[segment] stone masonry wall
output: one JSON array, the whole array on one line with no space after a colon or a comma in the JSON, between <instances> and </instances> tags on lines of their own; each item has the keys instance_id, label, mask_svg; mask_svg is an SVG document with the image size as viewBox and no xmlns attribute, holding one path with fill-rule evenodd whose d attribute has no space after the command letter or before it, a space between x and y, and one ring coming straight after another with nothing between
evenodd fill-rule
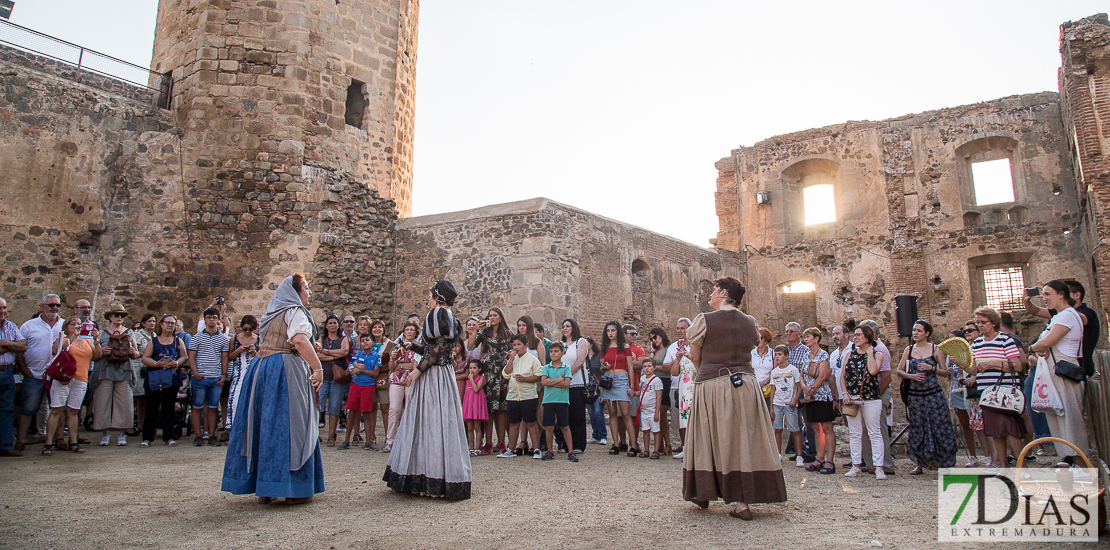
<instances>
[{"instance_id":1,"label":"stone masonry wall","mask_svg":"<svg viewBox=\"0 0 1110 550\"><path fill-rule=\"evenodd\" d=\"M148 105L158 105L162 97L161 93L154 89L141 87L120 79L84 70L79 72L75 65L35 54L5 45L0 44L0 62L9 65L26 67L44 73L75 81L89 87L115 95L135 100ZM150 84L153 88L157 88L160 78Z\"/></svg>"},{"instance_id":2,"label":"stone masonry wall","mask_svg":"<svg viewBox=\"0 0 1110 550\"><path fill-rule=\"evenodd\" d=\"M674 320L701 312L694 297L705 299L704 285L723 275L743 277L743 267L735 254L708 250L542 198L454 213L405 219L399 223L396 319L424 311L429 284L440 277L452 280L461 295L455 307L460 316L485 316L488 307L501 307L511 325L520 315L529 315L549 329L547 336L555 340L562 319L576 318L585 334L598 336L605 321L633 322L643 330L662 325L673 335Z\"/></svg>"},{"instance_id":3,"label":"stone masonry wall","mask_svg":"<svg viewBox=\"0 0 1110 550\"><path fill-rule=\"evenodd\" d=\"M171 113L129 98L106 93L49 74L0 63L0 77L6 93L0 97L0 167L6 182L0 189L0 231L5 237L0 248L0 295L10 301L13 319L23 320L34 314L42 294L57 292L69 306L82 297L94 301L98 312L119 301L137 316L146 312L179 314L190 326L216 295L226 295L232 315L261 314L277 283L272 280L303 271L318 293L312 312L321 319L328 312L367 314L389 321L393 300L392 231L397 215L392 199L384 199L351 174L312 168L286 183L270 172L230 170L201 186L181 176L189 160Z\"/></svg>"},{"instance_id":4,"label":"stone masonry wall","mask_svg":"<svg viewBox=\"0 0 1110 550\"><path fill-rule=\"evenodd\" d=\"M716 243L747 253L751 313L780 336L787 321L784 309L798 310L797 296L783 296L780 285L800 279L814 283L818 327L826 328L849 319L873 318L883 324L886 338L897 336L894 295L917 294L919 316L930 320L941 334L960 326L982 302L976 269L1002 264L1023 264L1027 285L1057 277L1091 280L1076 231L1081 225L1058 98L1053 92L1018 96L876 122L852 122L775 137L741 149L716 164L719 171L717 205L722 227ZM1009 158L1017 197L1013 203L977 207L969 167L972 161ZM832 182L835 194L836 223L805 226L802 218L803 188L811 181ZM1041 323L1026 319L1017 329L1024 336L1034 335ZM755 204L756 193L770 192L771 204Z\"/></svg>"},{"instance_id":5,"label":"stone masonry wall","mask_svg":"<svg viewBox=\"0 0 1110 550\"><path fill-rule=\"evenodd\" d=\"M1106 220L1110 198L1110 96L1107 92L1110 88L1110 24L1105 13L1061 25L1060 49L1062 60L1059 76L1062 106L1068 150L1071 155L1075 186L1079 196L1080 212L1085 222L1081 234L1084 250L1088 251L1096 284L1088 286L1088 295L1095 295L1096 300L1088 299L1091 304L1101 302L1105 309L1110 292L1110 227ZM1104 319L1110 317L1110 312L1103 308L1101 312Z\"/></svg>"}]
</instances>

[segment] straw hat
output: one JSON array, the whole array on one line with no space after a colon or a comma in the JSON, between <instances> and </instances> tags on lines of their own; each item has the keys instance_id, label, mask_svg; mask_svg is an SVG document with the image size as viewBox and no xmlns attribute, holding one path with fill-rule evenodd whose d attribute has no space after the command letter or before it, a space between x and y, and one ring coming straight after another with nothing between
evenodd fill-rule
<instances>
[{"instance_id":1,"label":"straw hat","mask_svg":"<svg viewBox=\"0 0 1110 550\"><path fill-rule=\"evenodd\" d=\"M111 305L111 308L104 313L104 318L109 319L112 314L122 313L124 316L128 316L129 314L122 304L117 304Z\"/></svg>"}]
</instances>

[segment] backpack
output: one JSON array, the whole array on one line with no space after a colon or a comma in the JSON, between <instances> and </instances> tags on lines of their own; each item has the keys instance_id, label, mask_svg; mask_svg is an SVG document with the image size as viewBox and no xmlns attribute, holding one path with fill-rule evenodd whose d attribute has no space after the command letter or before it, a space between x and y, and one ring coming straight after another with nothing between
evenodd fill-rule
<instances>
[{"instance_id":1,"label":"backpack","mask_svg":"<svg viewBox=\"0 0 1110 550\"><path fill-rule=\"evenodd\" d=\"M107 363L119 364L131 361L131 344L129 331L117 335L113 334L109 334L108 344L104 349L104 353Z\"/></svg>"}]
</instances>

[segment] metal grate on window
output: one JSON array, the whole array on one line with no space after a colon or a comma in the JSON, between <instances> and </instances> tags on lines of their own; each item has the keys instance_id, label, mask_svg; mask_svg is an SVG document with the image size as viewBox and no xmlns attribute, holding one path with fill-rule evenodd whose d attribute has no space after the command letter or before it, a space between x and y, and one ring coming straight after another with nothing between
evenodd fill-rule
<instances>
[{"instance_id":1,"label":"metal grate on window","mask_svg":"<svg viewBox=\"0 0 1110 550\"><path fill-rule=\"evenodd\" d=\"M1011 311L1023 308L1022 303L1024 291L1024 280L1022 268L1018 267L990 269L983 269L984 284L986 295L987 306L1000 311Z\"/></svg>"}]
</instances>

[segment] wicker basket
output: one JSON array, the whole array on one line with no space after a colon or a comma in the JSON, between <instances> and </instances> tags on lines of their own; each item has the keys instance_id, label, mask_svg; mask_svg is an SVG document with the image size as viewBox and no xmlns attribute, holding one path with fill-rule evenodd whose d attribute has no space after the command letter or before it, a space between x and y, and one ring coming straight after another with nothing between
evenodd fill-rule
<instances>
[{"instance_id":1,"label":"wicker basket","mask_svg":"<svg viewBox=\"0 0 1110 550\"><path fill-rule=\"evenodd\" d=\"M1033 440L1023 448L1017 459L1015 470L1016 484L1019 495L1027 495L1040 500L1046 500L1050 497L1057 501L1067 501L1074 492L1097 493L1098 519L1098 533L1106 532L1106 504L1105 485L1101 483L1102 469L1095 467L1085 453L1071 442L1055 437L1045 437ZM1038 445L1043 443L1059 443L1069 446L1076 452L1088 469L1096 470L1096 477L1088 481L1076 481L1067 473L1061 473L1056 480L1022 480L1021 470L1027 456Z\"/></svg>"}]
</instances>

